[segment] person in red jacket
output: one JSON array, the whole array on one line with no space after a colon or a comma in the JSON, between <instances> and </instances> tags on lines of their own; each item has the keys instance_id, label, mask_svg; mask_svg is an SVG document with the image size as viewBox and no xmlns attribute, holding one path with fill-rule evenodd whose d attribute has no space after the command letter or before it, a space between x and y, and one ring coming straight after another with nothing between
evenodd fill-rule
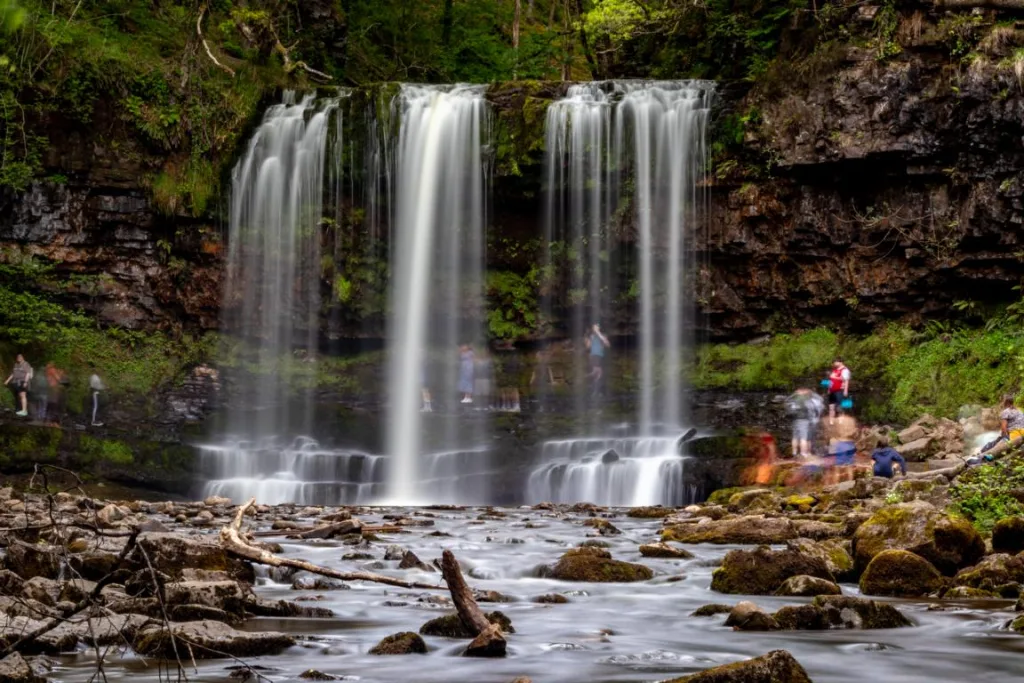
<instances>
[{"instance_id":1,"label":"person in red jacket","mask_svg":"<svg viewBox=\"0 0 1024 683\"><path fill-rule=\"evenodd\" d=\"M834 361L832 370L829 376L828 401L829 409L830 423L834 421L836 414L837 407L841 407L842 402L849 397L849 391L851 375L850 371L844 364L842 359L837 357Z\"/></svg>"}]
</instances>

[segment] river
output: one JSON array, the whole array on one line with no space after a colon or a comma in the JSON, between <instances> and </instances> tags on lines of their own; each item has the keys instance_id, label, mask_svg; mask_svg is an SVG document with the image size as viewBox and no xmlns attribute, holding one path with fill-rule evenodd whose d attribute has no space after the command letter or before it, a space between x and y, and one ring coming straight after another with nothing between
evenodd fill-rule
<instances>
[{"instance_id":1,"label":"river","mask_svg":"<svg viewBox=\"0 0 1024 683\"><path fill-rule=\"evenodd\" d=\"M323 599L302 604L330 608L336 619L255 619L245 625L246 630L280 630L298 636L298 644L281 655L245 661L266 668L259 673L273 681L296 680L308 668L369 683L476 681L483 683L508 683L522 675L538 683L581 681L595 683L660 681L779 649L790 650L816 683L832 683L1024 680L1024 638L1002 628L1012 614L1011 601L896 601L917 626L892 630L781 632L769 633L735 632L723 626L724 614L710 619L689 616L698 606L713 602L733 604L742 598L710 592L711 574L730 546L687 546L696 556L690 560L641 559L637 545L655 539L660 521L616 517L613 521L623 534L603 538L616 559L643 563L656 571L651 581L629 584L572 583L536 577L537 567L553 564L564 551L597 532L580 524L586 516L527 509L506 509L504 519L494 519L479 508L452 510L364 508L356 512L365 524L381 523L384 515L402 514L434 524L394 534L368 548L347 546L335 541L297 542L278 537L285 554L348 571L361 568L421 581L439 581L440 573L397 569L397 561L382 561L387 542L412 550L428 564L448 548L456 554L473 588L498 591L516 600L505 604L482 604L485 610L500 609L510 617L516 632L508 637L510 655L504 659L472 659L458 656L468 641L426 636L428 655L372 656L367 653L383 637L401 631L416 631L428 620L452 610L422 600L429 595L447 596L447 591L414 591L361 582L345 590L297 591L263 571L256 591L265 597L291 599L319 594ZM159 681L156 665L129 653L108 663L108 680ZM87 681L94 670L92 657L86 653L58 659L54 676L65 681ZM187 674L194 681L224 681L237 661L204 661ZM753 597L766 610L809 600L801 598ZM537 604L530 599L552 592L567 595L568 604ZM366 551L378 560L342 561L342 554ZM843 585L844 594L858 595L856 585Z\"/></svg>"}]
</instances>

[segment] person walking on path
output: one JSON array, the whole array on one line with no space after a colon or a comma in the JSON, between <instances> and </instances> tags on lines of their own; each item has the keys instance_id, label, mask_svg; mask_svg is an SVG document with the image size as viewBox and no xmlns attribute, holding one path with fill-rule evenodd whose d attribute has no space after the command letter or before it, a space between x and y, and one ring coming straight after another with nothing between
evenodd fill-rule
<instances>
[{"instance_id":1,"label":"person walking on path","mask_svg":"<svg viewBox=\"0 0 1024 683\"><path fill-rule=\"evenodd\" d=\"M482 402L484 411L491 408L493 389L493 380L494 370L493 359L486 348L481 348L480 352L475 356L474 379L474 397L477 402Z\"/></svg>"},{"instance_id":2,"label":"person walking on path","mask_svg":"<svg viewBox=\"0 0 1024 683\"><path fill-rule=\"evenodd\" d=\"M820 396L807 388L800 387L787 399L786 408L793 420L792 435L792 453L793 457L801 456L805 458L812 456L811 444L825 406Z\"/></svg>"},{"instance_id":3,"label":"person walking on path","mask_svg":"<svg viewBox=\"0 0 1024 683\"><path fill-rule=\"evenodd\" d=\"M30 389L34 408L34 417L37 422L46 422L48 409L50 386L45 373L33 373Z\"/></svg>"},{"instance_id":4,"label":"person walking on path","mask_svg":"<svg viewBox=\"0 0 1024 683\"><path fill-rule=\"evenodd\" d=\"M17 354L15 363L11 373L5 382L5 386L9 386L15 394L16 404L16 409L20 404L20 409L15 414L20 417L28 417L28 389L33 376L33 367L27 363L22 354Z\"/></svg>"},{"instance_id":5,"label":"person walking on path","mask_svg":"<svg viewBox=\"0 0 1024 683\"><path fill-rule=\"evenodd\" d=\"M873 474L880 477L891 478L894 476L893 463L899 464L901 474L906 474L906 463L904 459L895 449L891 447L887 436L879 437L878 446L873 452L871 457L874 463L873 468Z\"/></svg>"},{"instance_id":6,"label":"person walking on path","mask_svg":"<svg viewBox=\"0 0 1024 683\"><path fill-rule=\"evenodd\" d=\"M1011 394L1006 394L1003 400L1003 409L1000 414L1001 426L1001 433L1004 438L1008 440L1012 440L1024 435L1024 413L1015 406L1015 397Z\"/></svg>"},{"instance_id":7,"label":"person walking on path","mask_svg":"<svg viewBox=\"0 0 1024 683\"><path fill-rule=\"evenodd\" d=\"M66 402L66 389L69 382L67 375L64 371L56 367L53 362L47 362L45 370L45 374L49 389L49 402L48 413L50 418L53 423L59 425L63 418Z\"/></svg>"},{"instance_id":8,"label":"person walking on path","mask_svg":"<svg viewBox=\"0 0 1024 683\"><path fill-rule=\"evenodd\" d=\"M462 344L459 349L460 357L458 390L462 395L461 404L469 404L473 403L474 380L474 371L475 357L471 344Z\"/></svg>"},{"instance_id":9,"label":"person walking on path","mask_svg":"<svg viewBox=\"0 0 1024 683\"><path fill-rule=\"evenodd\" d=\"M93 365L93 371L90 377L89 382L92 399L92 405L91 426L103 426L103 423L99 421L100 394L106 390L106 387Z\"/></svg>"},{"instance_id":10,"label":"person walking on path","mask_svg":"<svg viewBox=\"0 0 1024 683\"><path fill-rule=\"evenodd\" d=\"M601 332L599 324L594 323L588 335L585 339L585 345L589 352L590 372L588 376L592 382L592 394L596 396L602 391L603 368L606 348L610 348L610 343L607 337Z\"/></svg>"},{"instance_id":11,"label":"person walking on path","mask_svg":"<svg viewBox=\"0 0 1024 683\"><path fill-rule=\"evenodd\" d=\"M828 379L828 399L830 422L834 422L836 416L837 408L841 411L843 402L848 401L851 375L850 371L845 365L842 359L837 357L834 361L832 370Z\"/></svg>"},{"instance_id":12,"label":"person walking on path","mask_svg":"<svg viewBox=\"0 0 1024 683\"><path fill-rule=\"evenodd\" d=\"M501 343L495 348L498 352L500 385L499 396L499 410L517 413L521 411L520 404L519 383L522 372L522 365L520 357L512 341L507 340Z\"/></svg>"}]
</instances>

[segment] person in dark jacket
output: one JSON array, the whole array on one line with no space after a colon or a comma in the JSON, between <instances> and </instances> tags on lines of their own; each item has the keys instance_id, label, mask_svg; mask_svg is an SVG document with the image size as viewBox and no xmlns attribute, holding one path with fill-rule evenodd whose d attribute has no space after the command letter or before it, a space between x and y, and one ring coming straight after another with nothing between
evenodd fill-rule
<instances>
[{"instance_id":1,"label":"person in dark jacket","mask_svg":"<svg viewBox=\"0 0 1024 683\"><path fill-rule=\"evenodd\" d=\"M889 478L894 477L893 462L899 465L901 473L906 474L906 463L904 459L894 448L890 447L888 438L884 436L879 439L878 447L872 452L872 459L874 462L873 470L874 476Z\"/></svg>"}]
</instances>

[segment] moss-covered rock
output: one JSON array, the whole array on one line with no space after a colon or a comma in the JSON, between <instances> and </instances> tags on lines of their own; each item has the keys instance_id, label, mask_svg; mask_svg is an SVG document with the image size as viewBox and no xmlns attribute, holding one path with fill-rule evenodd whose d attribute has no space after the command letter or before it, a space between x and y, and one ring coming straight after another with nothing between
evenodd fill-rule
<instances>
[{"instance_id":1,"label":"moss-covered rock","mask_svg":"<svg viewBox=\"0 0 1024 683\"><path fill-rule=\"evenodd\" d=\"M744 601L739 603L730 610L729 615L725 622L725 625L741 631L770 631L779 630L779 626L775 619L756 604L748 601Z\"/></svg>"},{"instance_id":2,"label":"moss-covered rock","mask_svg":"<svg viewBox=\"0 0 1024 683\"><path fill-rule=\"evenodd\" d=\"M693 558L693 554L684 549L675 547L665 543L642 544L639 548L640 554L645 557L658 558L681 559L689 559Z\"/></svg>"},{"instance_id":3,"label":"moss-covered rock","mask_svg":"<svg viewBox=\"0 0 1024 683\"><path fill-rule=\"evenodd\" d=\"M949 515L924 502L915 501L886 507L878 511L856 530L853 540L853 552L856 568L862 572L877 554L888 549L907 550L926 559L945 575L952 576L960 569L978 561L985 554L985 543L970 522Z\"/></svg>"},{"instance_id":4,"label":"moss-covered rock","mask_svg":"<svg viewBox=\"0 0 1024 683\"><path fill-rule=\"evenodd\" d=\"M456 638L472 638L476 636L464 624L457 613L453 613L432 619L424 624L418 632L422 635ZM485 615L490 623L499 625L504 632L509 633L515 632L510 619L503 613L499 611L493 611Z\"/></svg>"},{"instance_id":5,"label":"moss-covered rock","mask_svg":"<svg viewBox=\"0 0 1024 683\"><path fill-rule=\"evenodd\" d=\"M942 596L945 599L978 599L997 598L999 596L991 592L966 586L956 586L946 591Z\"/></svg>"},{"instance_id":6,"label":"moss-covered rock","mask_svg":"<svg viewBox=\"0 0 1024 683\"><path fill-rule=\"evenodd\" d=\"M765 517L758 514L714 520L706 518L669 526L662 531L662 542L675 541L685 543L737 544L742 545L767 544L781 544L796 537L796 529L792 521L783 517Z\"/></svg>"},{"instance_id":7,"label":"moss-covered rock","mask_svg":"<svg viewBox=\"0 0 1024 683\"><path fill-rule=\"evenodd\" d=\"M719 603L713 603L702 606L689 615L695 617L710 617L722 614L727 614L732 610L732 606Z\"/></svg>"},{"instance_id":8,"label":"moss-covered rock","mask_svg":"<svg viewBox=\"0 0 1024 683\"><path fill-rule=\"evenodd\" d=\"M596 529L601 536L618 535L622 532L608 520L603 518L596 517L584 520L583 526L590 527Z\"/></svg>"},{"instance_id":9,"label":"moss-covered rock","mask_svg":"<svg viewBox=\"0 0 1024 683\"><path fill-rule=\"evenodd\" d=\"M727 507L732 512L777 512L781 508L777 495L769 489L753 489L735 493L728 500Z\"/></svg>"},{"instance_id":10,"label":"moss-covered rock","mask_svg":"<svg viewBox=\"0 0 1024 683\"><path fill-rule=\"evenodd\" d=\"M879 629L895 628L914 625L911 621L892 605L863 598L840 596L817 596L812 604L823 609L830 628Z\"/></svg>"},{"instance_id":11,"label":"moss-covered rock","mask_svg":"<svg viewBox=\"0 0 1024 683\"><path fill-rule=\"evenodd\" d=\"M402 632L388 636L383 639L369 651L369 654L376 655L390 655L423 654L427 652L426 644L418 634L411 632Z\"/></svg>"},{"instance_id":12,"label":"moss-covered rock","mask_svg":"<svg viewBox=\"0 0 1024 683\"><path fill-rule=\"evenodd\" d=\"M842 595L842 590L836 583L821 578L804 575L798 575L787 579L774 594L780 596L813 597L819 595Z\"/></svg>"},{"instance_id":13,"label":"moss-covered rock","mask_svg":"<svg viewBox=\"0 0 1024 683\"><path fill-rule=\"evenodd\" d=\"M837 581L846 581L855 578L853 559L847 549L850 543L836 539L830 539L822 541L816 541L801 538L788 542L787 547L808 556L817 557L823 560Z\"/></svg>"},{"instance_id":14,"label":"moss-covered rock","mask_svg":"<svg viewBox=\"0 0 1024 683\"><path fill-rule=\"evenodd\" d=\"M588 547L571 549L563 555L551 570L550 576L558 580L589 582L632 582L648 580L653 577L653 571L646 566L612 559L611 554L604 549Z\"/></svg>"},{"instance_id":15,"label":"moss-covered rock","mask_svg":"<svg viewBox=\"0 0 1024 683\"><path fill-rule=\"evenodd\" d=\"M833 581L834 577L820 557L810 556L789 548L778 551L763 546L753 550L731 550L725 557L721 566L713 573L711 589L722 593L754 595L771 595L778 591L786 580L795 576L806 575Z\"/></svg>"},{"instance_id":16,"label":"moss-covered rock","mask_svg":"<svg viewBox=\"0 0 1024 683\"><path fill-rule=\"evenodd\" d=\"M954 585L970 587L993 592L999 592L1000 587L1009 584L1024 583L1024 553L1016 555L1011 555L1003 553L997 553L985 557L977 565L963 569L953 579Z\"/></svg>"},{"instance_id":17,"label":"moss-covered rock","mask_svg":"<svg viewBox=\"0 0 1024 683\"><path fill-rule=\"evenodd\" d=\"M860 581L861 592L866 595L898 597L919 597L931 594L941 588L943 581L941 574L931 563L915 554L904 550L885 550L875 556L862 575Z\"/></svg>"},{"instance_id":18,"label":"moss-covered rock","mask_svg":"<svg viewBox=\"0 0 1024 683\"><path fill-rule=\"evenodd\" d=\"M1024 551L1024 517L1014 516L998 520L992 530L992 548L994 552L999 553L1017 554Z\"/></svg>"},{"instance_id":19,"label":"moss-covered rock","mask_svg":"<svg viewBox=\"0 0 1024 683\"><path fill-rule=\"evenodd\" d=\"M569 602L569 599L563 595L555 593L549 593L532 598L532 602L540 604L565 604Z\"/></svg>"},{"instance_id":20,"label":"moss-covered rock","mask_svg":"<svg viewBox=\"0 0 1024 683\"><path fill-rule=\"evenodd\" d=\"M811 683L811 680L801 665L785 650L776 650L757 658L712 668L698 673L669 681L665 683Z\"/></svg>"},{"instance_id":21,"label":"moss-covered rock","mask_svg":"<svg viewBox=\"0 0 1024 683\"><path fill-rule=\"evenodd\" d=\"M824 630L830 628L824 609L814 605L798 605L796 606L784 606L774 613L773 617L782 630Z\"/></svg>"},{"instance_id":22,"label":"moss-covered rock","mask_svg":"<svg viewBox=\"0 0 1024 683\"><path fill-rule=\"evenodd\" d=\"M1010 622L1009 627L1010 628L1018 633L1024 634L1024 614L1015 618Z\"/></svg>"},{"instance_id":23,"label":"moss-covered rock","mask_svg":"<svg viewBox=\"0 0 1024 683\"><path fill-rule=\"evenodd\" d=\"M668 517L674 513L675 509L670 507L656 506L648 506L644 507L639 507L631 508L626 515L631 518L651 519Z\"/></svg>"},{"instance_id":24,"label":"moss-covered rock","mask_svg":"<svg viewBox=\"0 0 1024 683\"><path fill-rule=\"evenodd\" d=\"M784 501L784 507L788 510L794 510L805 513L810 511L813 507L817 505L818 501L816 497L808 494L794 494L787 497Z\"/></svg>"},{"instance_id":25,"label":"moss-covered rock","mask_svg":"<svg viewBox=\"0 0 1024 683\"><path fill-rule=\"evenodd\" d=\"M181 647L181 642L188 642L191 657L206 659L239 657L244 658L274 655L295 644L295 638L282 633L238 631L221 622L207 620L173 624L169 629L162 626L147 628L139 632L133 645L135 650L142 655L171 659L175 657L176 649Z\"/></svg>"}]
</instances>

